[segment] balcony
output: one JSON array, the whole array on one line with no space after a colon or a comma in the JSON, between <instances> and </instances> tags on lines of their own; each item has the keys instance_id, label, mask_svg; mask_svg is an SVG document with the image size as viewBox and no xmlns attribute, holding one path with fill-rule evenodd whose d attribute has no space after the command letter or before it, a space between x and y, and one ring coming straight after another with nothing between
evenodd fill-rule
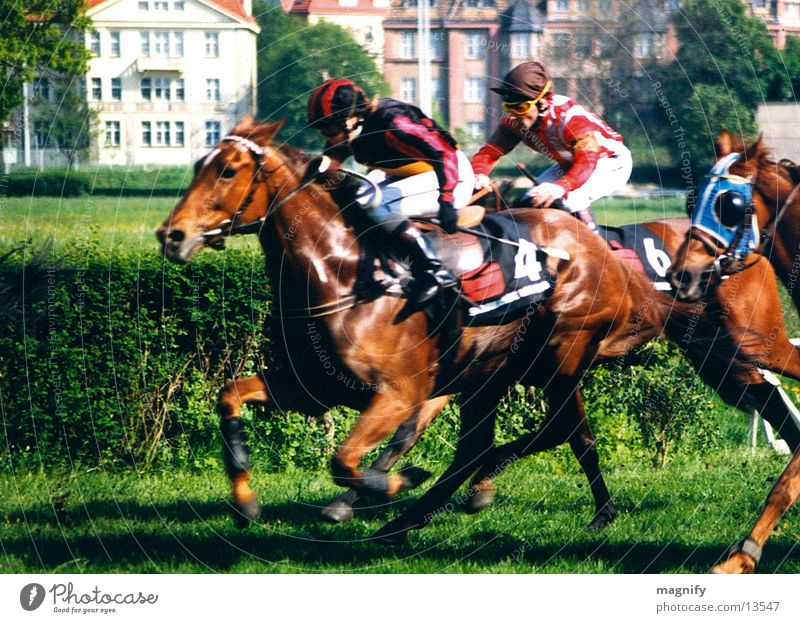
<instances>
[{"instance_id":1,"label":"balcony","mask_svg":"<svg viewBox=\"0 0 800 623\"><path fill-rule=\"evenodd\" d=\"M155 57L139 57L136 62L136 68L138 72L152 72L156 71L163 72L175 72L181 74L183 73L183 58Z\"/></svg>"}]
</instances>

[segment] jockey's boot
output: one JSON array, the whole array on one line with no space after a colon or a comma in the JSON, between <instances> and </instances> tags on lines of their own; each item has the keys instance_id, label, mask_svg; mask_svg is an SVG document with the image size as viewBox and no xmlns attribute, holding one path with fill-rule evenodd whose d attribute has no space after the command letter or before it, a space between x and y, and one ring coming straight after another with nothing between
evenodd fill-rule
<instances>
[{"instance_id":1,"label":"jockey's boot","mask_svg":"<svg viewBox=\"0 0 800 623\"><path fill-rule=\"evenodd\" d=\"M409 286L409 295L414 303L418 306L423 306L428 302L443 288L451 287L458 282L449 270L445 268L432 247L416 226L409 221L404 221L392 234L401 258L408 257L413 278L413 282Z\"/></svg>"},{"instance_id":2,"label":"jockey's boot","mask_svg":"<svg viewBox=\"0 0 800 623\"><path fill-rule=\"evenodd\" d=\"M594 219L590 208L586 208L572 213L575 217L589 227L590 230L599 235L602 235Z\"/></svg>"}]
</instances>

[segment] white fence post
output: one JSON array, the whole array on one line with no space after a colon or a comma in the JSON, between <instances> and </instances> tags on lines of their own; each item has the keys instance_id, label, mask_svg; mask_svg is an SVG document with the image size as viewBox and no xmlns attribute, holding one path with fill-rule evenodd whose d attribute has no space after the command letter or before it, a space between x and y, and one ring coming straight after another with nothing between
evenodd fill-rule
<instances>
[{"instance_id":1,"label":"white fence post","mask_svg":"<svg viewBox=\"0 0 800 623\"><path fill-rule=\"evenodd\" d=\"M792 417L800 428L800 411L782 387L780 381L775 374L769 371L758 369L767 382L775 386L780 396ZM761 420L763 431L768 444L779 454L791 454L788 444L783 440L776 439L772 428L768 422ZM758 410L754 409L751 419L750 436L750 441L751 451L754 452L757 444L758 428L758 422L760 418L760 414ZM795 346L800 346L800 338L793 338L789 341Z\"/></svg>"}]
</instances>

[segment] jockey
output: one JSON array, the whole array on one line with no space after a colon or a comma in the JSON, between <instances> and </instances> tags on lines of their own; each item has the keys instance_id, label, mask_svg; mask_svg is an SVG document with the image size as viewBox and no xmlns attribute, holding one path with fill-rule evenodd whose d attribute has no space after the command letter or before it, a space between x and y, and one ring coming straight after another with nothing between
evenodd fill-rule
<instances>
[{"instance_id":1,"label":"jockey","mask_svg":"<svg viewBox=\"0 0 800 623\"><path fill-rule=\"evenodd\" d=\"M326 143L325 154L339 162L352 155L356 161L370 167L368 177L381 188L383 199L381 204L367 211L372 220L389 234L401 257L408 257L414 282L412 290L416 304L425 304L442 288L453 285L456 281L452 274L444 267L430 244L408 217L413 216L437 216L442 229L448 233L456 232L457 211L468 203L474 186L474 176L468 159L447 131L440 127L415 106L392 99L368 100L362 89L347 79L328 79L314 91L308 102L308 117L310 125L320 131ZM362 205L367 206L370 198L361 192L357 200Z\"/></svg>"},{"instance_id":2,"label":"jockey","mask_svg":"<svg viewBox=\"0 0 800 623\"><path fill-rule=\"evenodd\" d=\"M619 189L627 183L632 169L631 155L620 135L612 129L598 116L567 97L552 92L550 75L540 62L531 61L518 65L506 75L501 86L490 89L502 95L502 108L505 114L489 140L471 159L476 176L476 189L489 185L488 175L500 156L507 154L520 142L554 160L555 164L543 172L527 195L534 207L548 207L561 198L564 207L594 231L598 231L590 209L592 202Z\"/></svg>"}]
</instances>

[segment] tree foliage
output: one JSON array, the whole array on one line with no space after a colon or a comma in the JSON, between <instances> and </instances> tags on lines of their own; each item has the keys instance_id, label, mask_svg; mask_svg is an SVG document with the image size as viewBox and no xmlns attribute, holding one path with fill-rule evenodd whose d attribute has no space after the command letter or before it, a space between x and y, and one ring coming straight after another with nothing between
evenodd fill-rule
<instances>
[{"instance_id":1,"label":"tree foliage","mask_svg":"<svg viewBox=\"0 0 800 623\"><path fill-rule=\"evenodd\" d=\"M85 0L24 0L0 0L0 17L2 21L2 35L0 45L0 122L8 121L11 111L22 103L22 87L24 83L30 81L44 68L67 75L85 72L89 56L82 39L82 32L90 26L90 21L85 13Z\"/></svg>"},{"instance_id":2,"label":"tree foliage","mask_svg":"<svg viewBox=\"0 0 800 623\"><path fill-rule=\"evenodd\" d=\"M352 38L344 29L336 25L324 22L311 26L296 17L285 14L280 5L272 6L264 0L254 2L254 12L262 29L258 39L258 113L260 117L286 120L280 135L284 140L298 147L312 149L322 147L318 135L307 128L306 115L307 100L314 88L328 77L347 77L360 85L368 95L385 94L388 90L374 61Z\"/></svg>"}]
</instances>

